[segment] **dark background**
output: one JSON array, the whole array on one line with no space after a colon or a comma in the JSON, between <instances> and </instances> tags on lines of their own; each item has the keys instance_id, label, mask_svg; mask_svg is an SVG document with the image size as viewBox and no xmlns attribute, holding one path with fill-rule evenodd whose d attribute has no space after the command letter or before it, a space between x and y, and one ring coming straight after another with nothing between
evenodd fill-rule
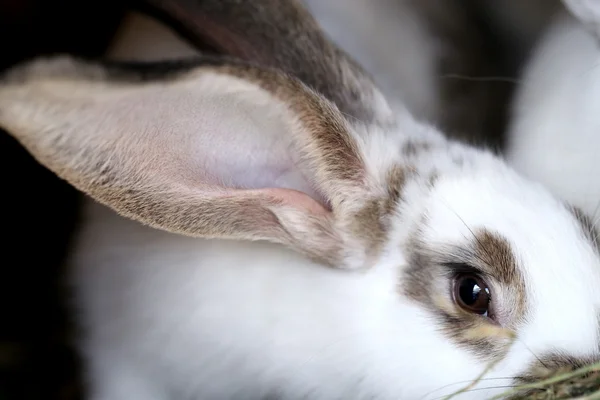
<instances>
[{"instance_id":1,"label":"dark background","mask_svg":"<svg viewBox=\"0 0 600 400\"><path fill-rule=\"evenodd\" d=\"M70 235L76 223L78 196L74 190L35 162L12 138L0 129L0 200L2 239L2 257L0 267L0 400L43 399L79 399L77 358L69 345L70 328L62 303L65 291L60 290L63 276L63 260ZM90 56L101 55L116 28L122 14L120 7L106 0L0 0L0 71L22 60L42 54L67 52Z\"/></svg>"}]
</instances>

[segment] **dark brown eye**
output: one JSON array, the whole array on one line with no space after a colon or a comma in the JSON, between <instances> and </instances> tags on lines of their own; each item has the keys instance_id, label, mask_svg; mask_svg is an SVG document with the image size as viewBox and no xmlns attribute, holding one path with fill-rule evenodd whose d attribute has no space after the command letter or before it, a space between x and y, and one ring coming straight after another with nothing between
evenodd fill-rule
<instances>
[{"instance_id":1,"label":"dark brown eye","mask_svg":"<svg viewBox=\"0 0 600 400\"><path fill-rule=\"evenodd\" d=\"M487 316L491 298L488 286L483 279L473 274L461 274L455 278L454 283L453 292L454 300L460 307L469 312L482 315Z\"/></svg>"}]
</instances>

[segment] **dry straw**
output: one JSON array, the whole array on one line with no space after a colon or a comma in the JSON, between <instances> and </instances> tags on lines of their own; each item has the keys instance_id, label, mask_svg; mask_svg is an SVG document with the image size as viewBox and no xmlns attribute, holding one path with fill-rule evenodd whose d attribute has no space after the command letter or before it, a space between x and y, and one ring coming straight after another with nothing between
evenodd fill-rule
<instances>
[{"instance_id":1,"label":"dry straw","mask_svg":"<svg viewBox=\"0 0 600 400\"><path fill-rule=\"evenodd\" d=\"M600 400L600 362L574 370L564 371L556 371L552 374L544 378L534 382L517 385L487 400L498 400L502 399L519 400ZM444 400L449 400L459 396L460 394L475 390L475 386L482 381L490 370L493 369L500 360L490 363L486 369L472 382L461 389L445 397ZM517 338L513 331L505 331L501 334L508 336L513 343Z\"/></svg>"}]
</instances>

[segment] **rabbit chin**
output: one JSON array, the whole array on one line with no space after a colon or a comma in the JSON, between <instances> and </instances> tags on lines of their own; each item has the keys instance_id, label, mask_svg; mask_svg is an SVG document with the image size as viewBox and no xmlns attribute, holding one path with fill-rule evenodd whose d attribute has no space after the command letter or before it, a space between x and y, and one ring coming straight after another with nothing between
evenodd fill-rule
<instances>
[{"instance_id":1,"label":"rabbit chin","mask_svg":"<svg viewBox=\"0 0 600 400\"><path fill-rule=\"evenodd\" d=\"M475 390L459 398L480 399L503 391L500 387L514 383L509 377L531 375L536 360L560 360L553 365L592 361L598 357L597 311L600 304L600 267L596 253L570 212L541 188L530 184L507 169L505 176L492 182L483 166L481 172L461 177L441 177L415 210L415 223L397 222L378 263L366 272L341 271L317 265L277 244L192 239L162 232L122 218L106 208L90 201L86 206L86 220L73 256L75 293L83 331L82 348L87 364L92 399L242 398L332 398L435 399L462 388L484 371L490 362L499 361ZM448 243L467 249L475 243L472 233L479 225L504 239L523 284L520 290L498 284L499 301L524 296L523 308L516 314L504 312L505 324L515 328L517 340L497 336L491 324L464 325L464 320L445 320L439 310L447 310L448 293L442 288L423 301L406 293L406 270L415 265L410 244L411 232L418 232L423 243L443 250ZM407 203L424 188L416 182L405 191ZM491 342L494 352L484 353Z\"/></svg>"}]
</instances>

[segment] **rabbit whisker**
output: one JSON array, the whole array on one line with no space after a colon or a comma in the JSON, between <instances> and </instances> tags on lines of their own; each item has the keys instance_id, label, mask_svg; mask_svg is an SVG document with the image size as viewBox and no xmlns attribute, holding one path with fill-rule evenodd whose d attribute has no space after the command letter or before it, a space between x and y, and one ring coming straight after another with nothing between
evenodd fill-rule
<instances>
[{"instance_id":1,"label":"rabbit whisker","mask_svg":"<svg viewBox=\"0 0 600 400\"><path fill-rule=\"evenodd\" d=\"M498 385L496 386L490 386L477 388L473 388L460 392L460 394L465 393L470 393L475 392L492 389L512 389L520 387L517 385ZM434 399L432 400L438 400L442 399L446 400L452 397L447 397L441 396ZM454 395L455 394L451 395L453 397Z\"/></svg>"},{"instance_id":2,"label":"rabbit whisker","mask_svg":"<svg viewBox=\"0 0 600 400\"><path fill-rule=\"evenodd\" d=\"M518 79L509 77L497 76L481 76L479 77L475 76L471 76L456 74L445 74L443 75L439 75L440 78L445 79L455 79L471 81L490 82L507 83L511 83L517 85L522 85L526 84L525 81Z\"/></svg>"},{"instance_id":3,"label":"rabbit whisker","mask_svg":"<svg viewBox=\"0 0 600 400\"><path fill-rule=\"evenodd\" d=\"M486 246L483 245L480 239L469 226L459 214L454 210L442 199L442 201L447 208L456 216L467 229L471 234L473 238L477 243L481 249L485 254L488 258L493 259L493 257L489 252Z\"/></svg>"},{"instance_id":4,"label":"rabbit whisker","mask_svg":"<svg viewBox=\"0 0 600 400\"><path fill-rule=\"evenodd\" d=\"M436 389L428 392L424 395L420 397L420 400L424 399L428 396L436 392L443 390L452 386L472 383L474 381L472 380L467 380L452 382L454 383L447 384ZM480 382L490 382L506 380L513 380L515 377L493 377L489 378L483 378L478 381ZM499 386L493 387L486 387L489 388L494 388ZM442 399L445 396L441 396Z\"/></svg>"},{"instance_id":5,"label":"rabbit whisker","mask_svg":"<svg viewBox=\"0 0 600 400\"><path fill-rule=\"evenodd\" d=\"M549 367L543 362L541 358L538 357L524 341L520 339L515 336L515 340L519 341L525 348L525 349L529 351L544 368L549 369Z\"/></svg>"}]
</instances>

